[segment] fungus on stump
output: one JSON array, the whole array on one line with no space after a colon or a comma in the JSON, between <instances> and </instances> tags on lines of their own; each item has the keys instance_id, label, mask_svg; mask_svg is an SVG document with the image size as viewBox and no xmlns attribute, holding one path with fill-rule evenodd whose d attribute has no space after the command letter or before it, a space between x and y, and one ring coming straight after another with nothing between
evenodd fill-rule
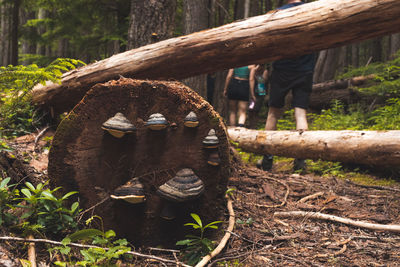
<instances>
[{"instance_id":1,"label":"fungus on stump","mask_svg":"<svg viewBox=\"0 0 400 267\"><path fill-rule=\"evenodd\" d=\"M49 157L48 172L54 186L62 186L64 192L78 190L81 206L85 210L98 204L93 213L102 216L106 229L116 230L117 234L141 245L173 244L183 236L183 224L190 221L190 212L198 213L206 222L218 219L224 214L220 211L229 173L229 145L224 125L220 117L207 102L191 89L178 82L146 81L121 78L122 79L95 85L59 125L54 137ZM165 199L158 193L159 187L174 178L179 171L187 168L191 169L204 184L204 190L199 197L174 204L176 216L175 220L165 220L159 216L167 204ZM163 114L169 126L159 130L155 127L149 127L149 116L158 113ZM130 132L121 137L120 126L114 127L109 119L120 112L129 122L118 114L116 120L128 125ZM202 142L213 128L219 141L217 148L209 148ZM211 154L214 158L217 152L219 164L209 164ZM193 113L186 118L192 110L200 123L187 123L188 119L193 121ZM106 131L110 128L117 131L112 135ZM131 195L124 198L126 192Z\"/></svg>"}]
</instances>

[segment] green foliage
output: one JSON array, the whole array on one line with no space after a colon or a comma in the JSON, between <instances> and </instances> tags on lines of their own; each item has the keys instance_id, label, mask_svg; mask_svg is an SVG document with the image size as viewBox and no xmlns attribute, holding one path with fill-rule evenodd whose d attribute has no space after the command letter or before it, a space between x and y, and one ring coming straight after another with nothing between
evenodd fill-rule
<instances>
[{"instance_id":1,"label":"green foliage","mask_svg":"<svg viewBox=\"0 0 400 267\"><path fill-rule=\"evenodd\" d=\"M70 208L64 207L64 202L71 196L78 192L70 192L58 199L53 193L60 189L60 187L51 190L44 187L48 184L39 183L36 187L30 183L26 181L25 186L20 192L23 193L19 199L23 201L19 203L18 207L25 209L26 211L20 218L22 222L20 225L25 232L38 231L53 234L59 234L63 232L77 229L77 222L74 220L79 211L79 202L74 202Z\"/></svg>"},{"instance_id":2,"label":"green foliage","mask_svg":"<svg viewBox=\"0 0 400 267\"><path fill-rule=\"evenodd\" d=\"M14 185L9 185L10 179L9 177L8 177L0 181L0 226L6 226L13 225L17 221L17 217L8 211L13 208L13 205L15 201L14 199L14 195L16 194L15 190Z\"/></svg>"},{"instance_id":3,"label":"green foliage","mask_svg":"<svg viewBox=\"0 0 400 267\"><path fill-rule=\"evenodd\" d=\"M186 235L186 239L178 241L175 245L185 246L187 247L183 250L184 260L188 262L189 265L194 265L201 260L202 256L203 257L212 251L214 247L214 242L204 237L204 233L206 229L219 229L216 225L223 221L215 221L203 226L203 224L200 218L197 214L191 213L191 217L194 219L195 223L187 223L183 226L190 226L194 229L200 231L200 236L190 235Z\"/></svg>"},{"instance_id":4,"label":"green foliage","mask_svg":"<svg viewBox=\"0 0 400 267\"><path fill-rule=\"evenodd\" d=\"M326 110L322 110L320 115L314 114L310 114L309 117L312 122L309 128L311 130L360 130L368 128L366 114L361 108L361 107L356 105L349 107L349 111L345 111L344 105L339 101L335 100L337 101L333 101L331 109Z\"/></svg>"},{"instance_id":5,"label":"green foliage","mask_svg":"<svg viewBox=\"0 0 400 267\"><path fill-rule=\"evenodd\" d=\"M364 88L358 88L358 91L370 95L381 96L385 96L400 97L400 50L396 55L394 60L389 61L381 63L374 63L367 66L354 69L349 69L347 73L342 74L338 77L339 79L346 78L350 78L358 76L363 76L371 74L375 75L374 82L368 86Z\"/></svg>"},{"instance_id":6,"label":"green foliage","mask_svg":"<svg viewBox=\"0 0 400 267\"><path fill-rule=\"evenodd\" d=\"M379 108L373 111L372 116L368 120L373 124L372 129L377 130L400 130L400 98L394 98L387 101L388 105Z\"/></svg>"},{"instance_id":7,"label":"green foliage","mask_svg":"<svg viewBox=\"0 0 400 267\"><path fill-rule=\"evenodd\" d=\"M71 70L84 63L82 61L71 59L57 59L45 68L42 68L34 64L27 66L14 66L10 65L6 67L0 67L0 129L1 135L8 136L16 136L31 132L38 126L43 115L36 112L30 101L31 97L29 93L36 84L43 84L47 81L58 82L63 72Z\"/></svg>"},{"instance_id":8,"label":"green foliage","mask_svg":"<svg viewBox=\"0 0 400 267\"><path fill-rule=\"evenodd\" d=\"M49 253L60 253L63 255L69 255L71 251L70 243L78 241L89 241L91 244L97 246L79 250L84 260L78 261L71 261L66 262L58 261L54 263L58 266L114 266L116 260L131 250L126 239L120 239L114 240L116 237L116 233L112 230L105 231L91 228L92 229L86 229L80 230L64 238L62 242L62 246L59 246L49 249ZM100 220L102 226L102 219L97 216L89 218L86 222L86 224L90 224L95 217Z\"/></svg>"},{"instance_id":9,"label":"green foliage","mask_svg":"<svg viewBox=\"0 0 400 267\"><path fill-rule=\"evenodd\" d=\"M292 110L285 111L281 119L278 120L277 126L277 130L291 130L296 129L294 114L294 109L290 109Z\"/></svg>"}]
</instances>

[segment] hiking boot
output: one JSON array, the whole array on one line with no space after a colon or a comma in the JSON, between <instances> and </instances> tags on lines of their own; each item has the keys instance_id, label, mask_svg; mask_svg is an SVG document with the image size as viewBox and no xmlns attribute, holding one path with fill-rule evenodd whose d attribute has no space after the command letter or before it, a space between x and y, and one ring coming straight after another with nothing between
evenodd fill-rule
<instances>
[{"instance_id":1,"label":"hiking boot","mask_svg":"<svg viewBox=\"0 0 400 267\"><path fill-rule=\"evenodd\" d=\"M306 164L304 159L295 159L293 163L293 170L296 171L300 171L298 170L304 171L306 167Z\"/></svg>"},{"instance_id":2,"label":"hiking boot","mask_svg":"<svg viewBox=\"0 0 400 267\"><path fill-rule=\"evenodd\" d=\"M273 161L273 156L271 155L264 155L262 159L260 159L257 163L257 168L261 169L265 171L270 171L272 169Z\"/></svg>"}]
</instances>

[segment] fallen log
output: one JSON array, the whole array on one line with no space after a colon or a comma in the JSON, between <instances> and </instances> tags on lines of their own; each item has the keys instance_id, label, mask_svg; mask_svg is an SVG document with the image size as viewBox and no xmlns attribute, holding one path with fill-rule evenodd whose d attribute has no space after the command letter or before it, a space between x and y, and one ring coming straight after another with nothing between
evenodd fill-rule
<instances>
[{"instance_id":1,"label":"fallen log","mask_svg":"<svg viewBox=\"0 0 400 267\"><path fill-rule=\"evenodd\" d=\"M38 85L32 92L33 103L53 108L56 113L68 111L75 105L94 84L117 78L121 75L138 79L181 79L201 74L210 73L224 69L256 63L263 63L308 53L389 34L396 32L400 29L400 2L396 0L361 0L357 1L349 0L326 0L317 1L289 9L270 12L266 14L185 36L174 38L121 53L105 59L66 73L62 76L61 84L49 84L45 86Z\"/></svg>"},{"instance_id":2,"label":"fallen log","mask_svg":"<svg viewBox=\"0 0 400 267\"><path fill-rule=\"evenodd\" d=\"M342 131L264 131L254 130L238 127L234 128L230 127L228 130L228 135L231 140L238 143L238 146L245 151L261 154L269 154L288 157L308 159L321 159L326 160L386 167L398 168L400 165L400 131L352 131L348 130Z\"/></svg>"},{"instance_id":3,"label":"fallen log","mask_svg":"<svg viewBox=\"0 0 400 267\"><path fill-rule=\"evenodd\" d=\"M126 79L95 85L59 125L54 136L49 156L48 174L54 186L61 186L64 192L79 191L80 204L89 216L92 212L102 217L105 227L112 229L137 245L157 246L162 244L172 246L186 234L182 227L190 220L190 213L196 213L205 221L213 221L222 219L224 207L222 205L230 170L229 145L224 124L219 116L207 102L191 89L178 82L161 82ZM110 134L106 122L118 112L123 114L136 130L129 126L124 136ZM167 119L166 129L150 128L150 114L161 113ZM198 178L195 183L191 177L190 183L183 175L173 184L169 182L183 169L191 169ZM213 146L206 142L210 129L214 129L219 142ZM185 117L192 111L197 114L198 124L196 128L193 119L185 125ZM161 187L167 183L171 185L160 194ZM171 187L178 188L180 192L172 191ZM200 183L203 184L204 191L200 192ZM175 219L170 215L175 209ZM190 188L189 192L184 188Z\"/></svg>"},{"instance_id":4,"label":"fallen log","mask_svg":"<svg viewBox=\"0 0 400 267\"><path fill-rule=\"evenodd\" d=\"M369 96L358 91L356 87L364 86L370 82L376 77L372 73L371 75L354 77L349 79L344 79L324 82L322 83L314 84L312 92L310 96L310 101L309 108L313 110L319 110L323 109L330 108L333 100L338 100L345 104L359 103L361 101L369 103L375 100L376 96ZM291 101L289 99L288 103Z\"/></svg>"},{"instance_id":5,"label":"fallen log","mask_svg":"<svg viewBox=\"0 0 400 267\"><path fill-rule=\"evenodd\" d=\"M359 76L347 79L343 79L330 81L319 83L313 85L313 92L324 91L330 90L345 89L349 88L353 86L358 86L363 85L367 82L373 80L376 76L373 74L365 76Z\"/></svg>"}]
</instances>

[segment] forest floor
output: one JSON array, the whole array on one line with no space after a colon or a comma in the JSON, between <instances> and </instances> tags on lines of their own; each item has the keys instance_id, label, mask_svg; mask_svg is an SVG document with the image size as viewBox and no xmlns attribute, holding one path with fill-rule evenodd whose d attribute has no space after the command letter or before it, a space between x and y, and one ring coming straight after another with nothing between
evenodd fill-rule
<instances>
[{"instance_id":1,"label":"forest floor","mask_svg":"<svg viewBox=\"0 0 400 267\"><path fill-rule=\"evenodd\" d=\"M312 174L293 174L289 169L276 164L271 172L266 172L249 165L243 165L236 169L236 174L229 180L229 187L237 189L233 192L233 207L235 214L235 227L225 248L216 258L211 260L211 266L400 266L400 232L376 230L352 226L348 224L311 218L315 211L357 221L388 225L392 224L400 225L400 187L396 184L390 187L357 184L345 178L323 177ZM29 158L30 166L35 169L36 177L46 177L47 157L48 151L45 147L50 144L42 138L35 146L35 134L14 139L12 146ZM27 258L26 252L13 249L12 242L0 246L0 255L3 263L8 259ZM288 212L291 211L306 211L306 216L284 218L277 216L276 212ZM41 255L42 266L48 266L50 259L45 257L48 251L36 252ZM162 264L152 261L144 260L139 266L157 266ZM173 255L167 252L157 256L174 259ZM226 223L219 228L227 228ZM120 266L129 266L121 262ZM228 218L228 210L225 217Z\"/></svg>"}]
</instances>

